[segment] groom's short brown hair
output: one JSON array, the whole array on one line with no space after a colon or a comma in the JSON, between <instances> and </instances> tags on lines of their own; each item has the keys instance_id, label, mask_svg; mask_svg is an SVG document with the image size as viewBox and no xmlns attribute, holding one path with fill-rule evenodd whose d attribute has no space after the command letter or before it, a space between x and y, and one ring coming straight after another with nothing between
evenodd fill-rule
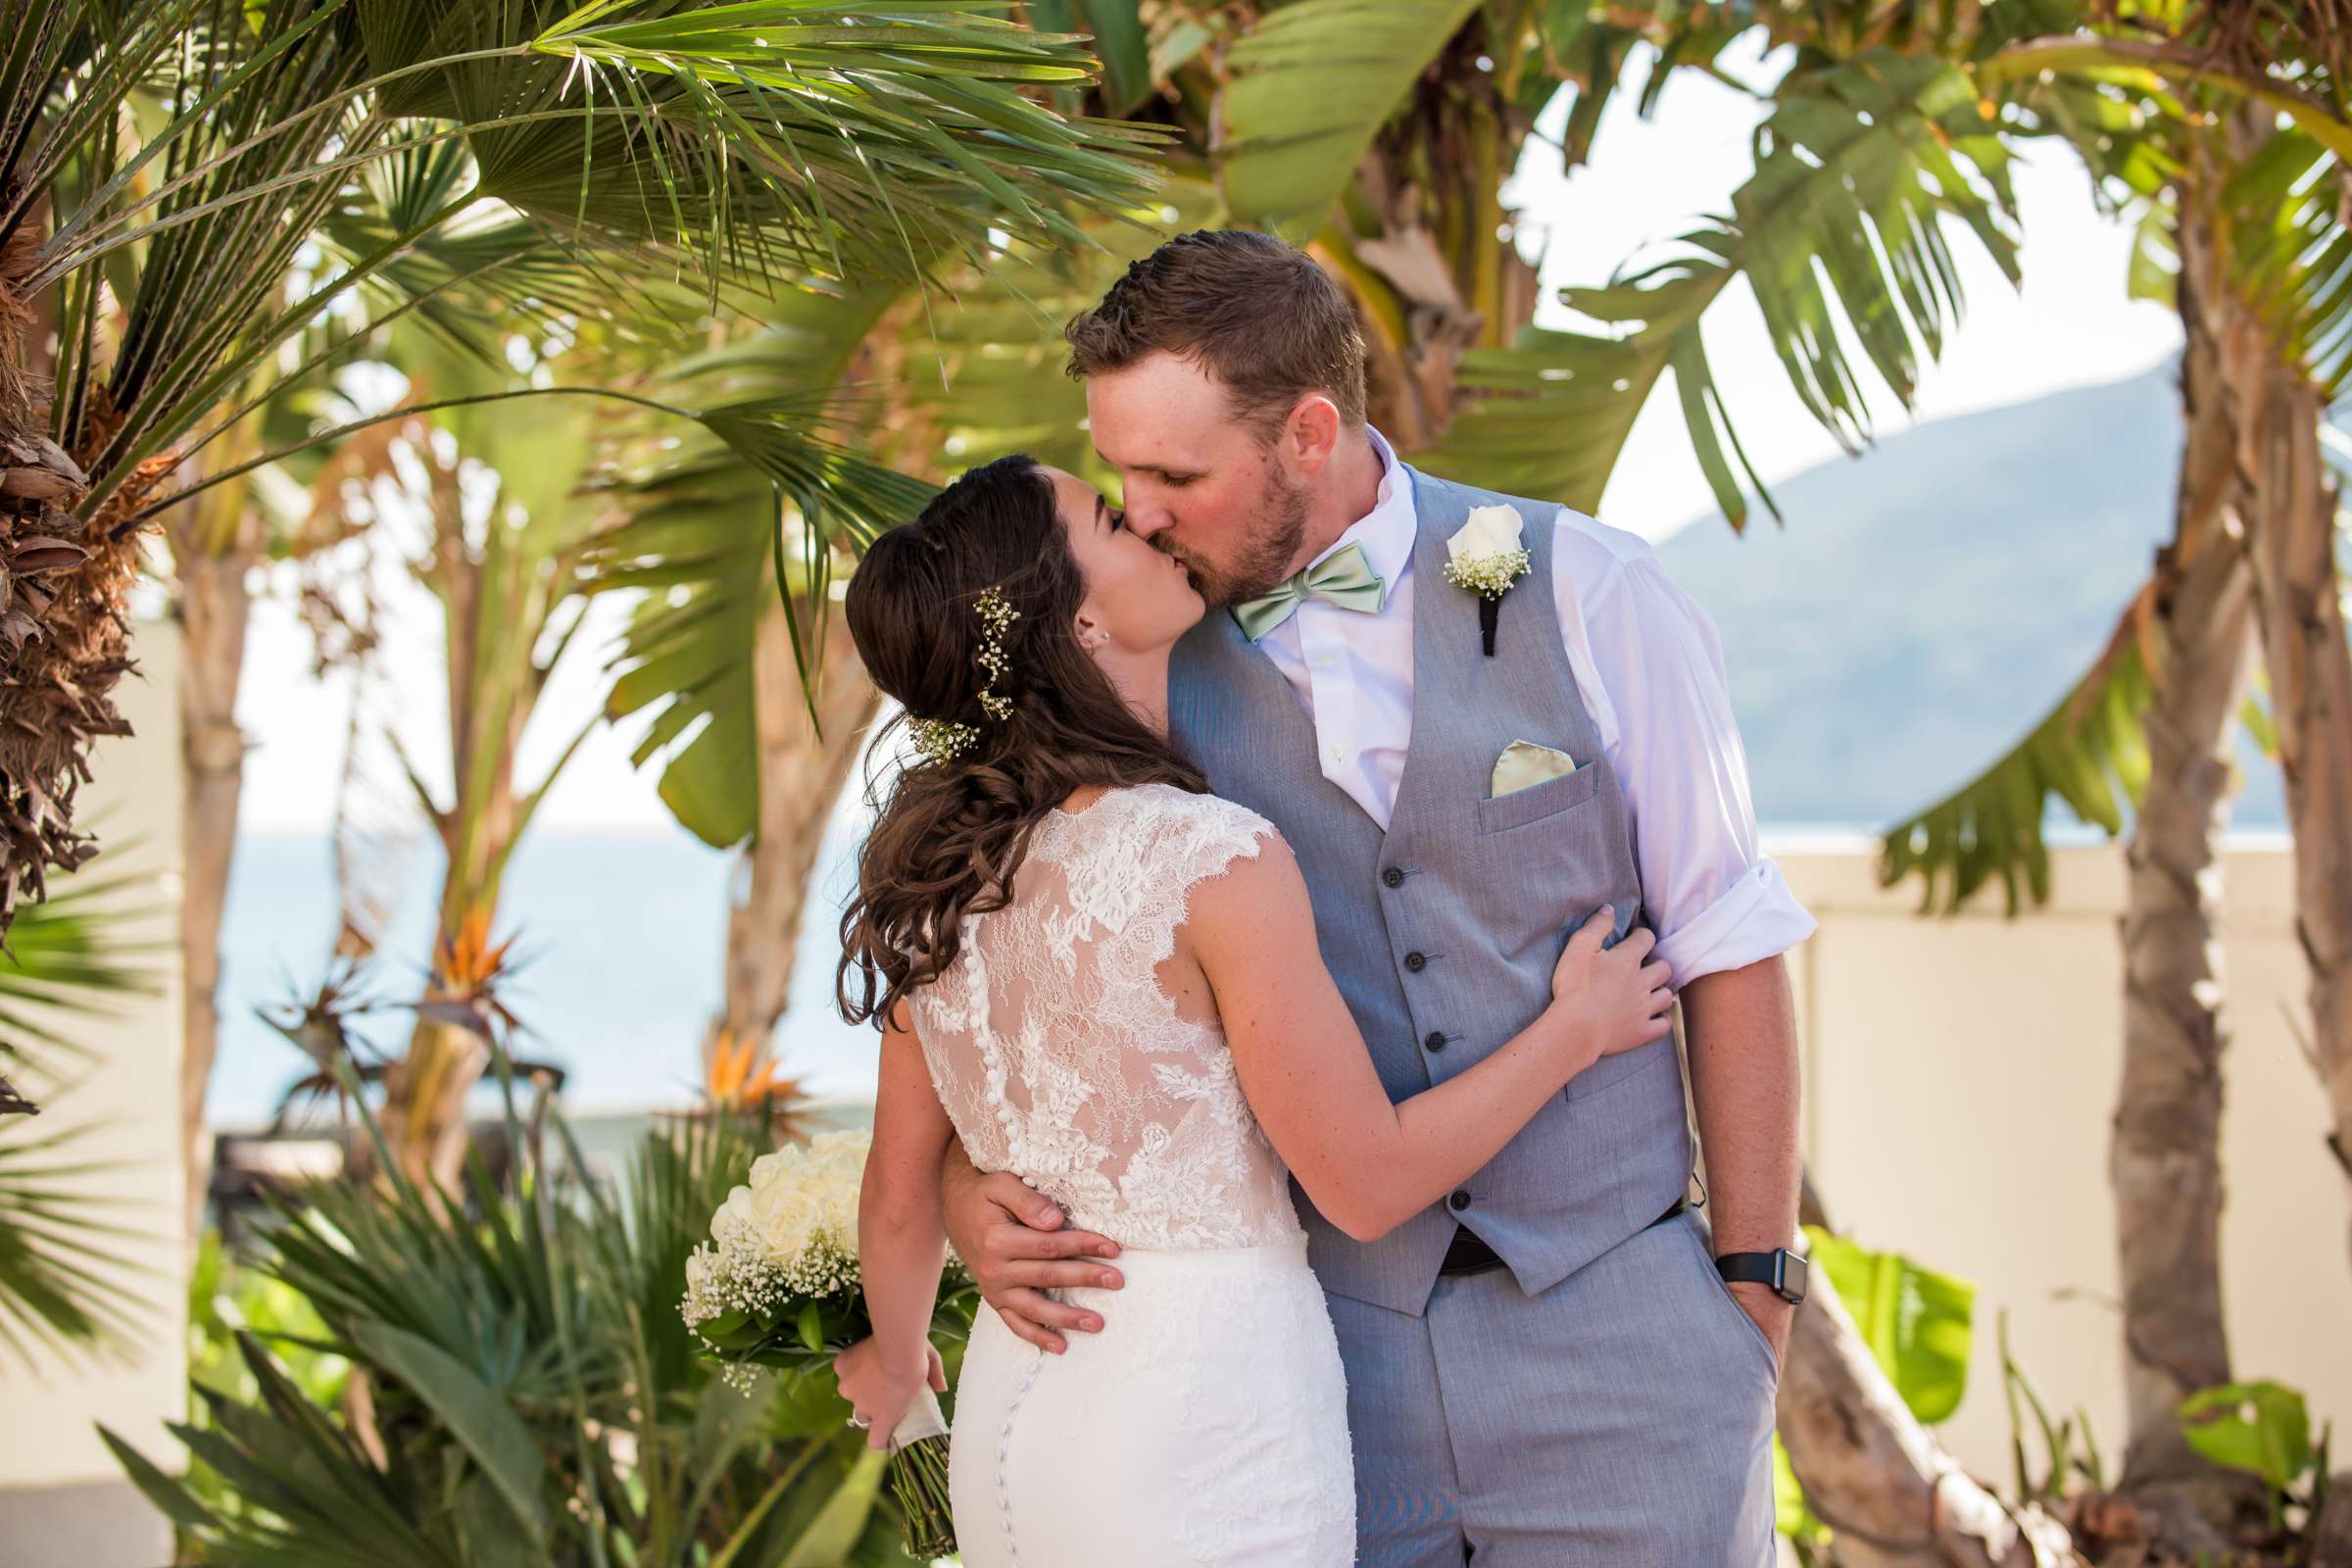
<instances>
[{"instance_id":1,"label":"groom's short brown hair","mask_svg":"<svg viewBox=\"0 0 2352 1568\"><path fill-rule=\"evenodd\" d=\"M1080 379L1125 368L1160 351L1195 362L1228 389L1238 416L1277 430L1299 397L1318 390L1330 395L1345 422L1360 425L1366 414L1365 348L1349 299L1308 255L1269 235L1247 230L1216 230L1178 235L1131 266L1095 308L1074 318L1066 327L1070 376Z\"/></svg>"}]
</instances>

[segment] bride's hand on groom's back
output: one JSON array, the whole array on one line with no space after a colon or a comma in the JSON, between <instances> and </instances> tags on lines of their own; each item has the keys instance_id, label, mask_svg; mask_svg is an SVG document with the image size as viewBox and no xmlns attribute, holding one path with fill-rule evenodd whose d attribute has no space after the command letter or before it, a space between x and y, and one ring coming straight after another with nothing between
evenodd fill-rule
<instances>
[{"instance_id":1,"label":"bride's hand on groom's back","mask_svg":"<svg viewBox=\"0 0 2352 1568\"><path fill-rule=\"evenodd\" d=\"M1016 1336L1054 1354L1066 1350L1063 1332L1099 1333L1104 1325L1100 1314L1054 1299L1044 1293L1056 1288L1118 1289L1121 1276L1102 1260L1117 1256L1117 1245L1097 1234L1062 1228L1067 1220L1059 1206L1008 1173L980 1174L952 1154L942 1181L943 1214L950 1242L974 1278L982 1296Z\"/></svg>"},{"instance_id":2,"label":"bride's hand on groom's back","mask_svg":"<svg viewBox=\"0 0 2352 1568\"><path fill-rule=\"evenodd\" d=\"M1603 905L1572 936L1553 973L1553 1008L1566 1018L1589 1060L1636 1049L1665 1035L1671 1029L1670 1014L1674 996L1669 965L1649 956L1657 938L1647 927L1636 926L1615 946L1602 946L1614 929L1614 910Z\"/></svg>"}]
</instances>

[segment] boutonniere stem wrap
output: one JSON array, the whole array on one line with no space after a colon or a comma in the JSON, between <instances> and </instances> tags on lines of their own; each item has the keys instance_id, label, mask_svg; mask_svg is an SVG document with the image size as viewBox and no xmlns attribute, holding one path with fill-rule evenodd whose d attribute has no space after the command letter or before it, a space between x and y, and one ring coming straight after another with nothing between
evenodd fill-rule
<instances>
[{"instance_id":1,"label":"boutonniere stem wrap","mask_svg":"<svg viewBox=\"0 0 2352 1568\"><path fill-rule=\"evenodd\" d=\"M1500 601L1517 579L1531 569L1531 555L1522 545L1522 520L1513 507L1498 505L1472 509L1463 526L1446 541L1449 557L1444 573L1450 584L1480 596L1479 612L1484 656L1494 657Z\"/></svg>"}]
</instances>

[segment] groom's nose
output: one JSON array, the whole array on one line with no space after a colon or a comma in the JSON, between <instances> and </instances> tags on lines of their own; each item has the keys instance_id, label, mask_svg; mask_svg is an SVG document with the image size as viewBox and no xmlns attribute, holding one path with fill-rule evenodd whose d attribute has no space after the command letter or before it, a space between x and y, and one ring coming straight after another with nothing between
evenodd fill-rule
<instances>
[{"instance_id":1,"label":"groom's nose","mask_svg":"<svg viewBox=\"0 0 2352 1568\"><path fill-rule=\"evenodd\" d=\"M1131 488L1125 518L1128 528L1139 537L1149 541L1171 525L1174 520L1172 514L1164 505L1145 495L1140 496Z\"/></svg>"}]
</instances>

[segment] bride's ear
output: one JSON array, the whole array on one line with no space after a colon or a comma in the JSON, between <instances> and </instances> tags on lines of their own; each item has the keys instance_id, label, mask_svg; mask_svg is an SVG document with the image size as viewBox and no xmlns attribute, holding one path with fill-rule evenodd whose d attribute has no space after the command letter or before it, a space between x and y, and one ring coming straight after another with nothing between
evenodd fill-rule
<instances>
[{"instance_id":1,"label":"bride's ear","mask_svg":"<svg viewBox=\"0 0 2352 1568\"><path fill-rule=\"evenodd\" d=\"M1087 608L1082 607L1075 617L1073 625L1081 649L1091 654L1109 642L1110 633Z\"/></svg>"}]
</instances>

